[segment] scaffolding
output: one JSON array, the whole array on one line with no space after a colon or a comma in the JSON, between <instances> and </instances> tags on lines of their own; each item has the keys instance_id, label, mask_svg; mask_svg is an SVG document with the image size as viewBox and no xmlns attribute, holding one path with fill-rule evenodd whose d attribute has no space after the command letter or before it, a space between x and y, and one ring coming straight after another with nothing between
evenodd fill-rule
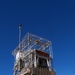
<instances>
[{"instance_id":1,"label":"scaffolding","mask_svg":"<svg viewBox=\"0 0 75 75\"><path fill-rule=\"evenodd\" d=\"M41 52L44 52L46 54L47 53L48 54L50 58L48 59L53 59L52 45L51 41L45 39L30 33L27 33L19 44L14 50L12 54L13 54L15 58L14 69L14 75L17 75L16 72L17 69L19 71L18 75L22 75L20 74L25 75L23 73L27 72L26 69L26 65L29 69L30 68L33 66L33 63L36 68L37 64L36 66L37 61L35 61L36 59L36 52L35 54L36 50L37 50ZM50 64L47 66L51 69L49 70L53 69L51 67L51 61L47 64ZM24 61L24 65L23 63ZM22 71L21 69L22 67Z\"/></svg>"},{"instance_id":2,"label":"scaffolding","mask_svg":"<svg viewBox=\"0 0 75 75\"><path fill-rule=\"evenodd\" d=\"M52 45L51 41L45 40L47 39L42 38L30 33L27 33L24 37L21 43L19 44L20 46L20 51L24 51L27 52L31 50L39 50L49 53L49 54L53 59L52 49ZM19 49L19 46L15 49L14 48L13 55L17 55L16 54Z\"/></svg>"}]
</instances>

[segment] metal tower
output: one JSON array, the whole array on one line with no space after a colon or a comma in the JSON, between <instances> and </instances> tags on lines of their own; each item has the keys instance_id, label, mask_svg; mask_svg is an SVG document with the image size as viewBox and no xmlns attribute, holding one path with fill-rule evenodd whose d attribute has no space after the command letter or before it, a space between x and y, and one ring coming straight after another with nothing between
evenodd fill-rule
<instances>
[{"instance_id":1,"label":"metal tower","mask_svg":"<svg viewBox=\"0 0 75 75\"><path fill-rule=\"evenodd\" d=\"M53 70L52 63L53 56L52 49L52 45L51 41L49 41L45 39L30 33L27 33L24 37L20 43L20 37L22 36L19 36L19 43L18 47L15 48L13 52L14 58L15 56L14 69L14 74L12 75L56 75L55 71Z\"/></svg>"}]
</instances>

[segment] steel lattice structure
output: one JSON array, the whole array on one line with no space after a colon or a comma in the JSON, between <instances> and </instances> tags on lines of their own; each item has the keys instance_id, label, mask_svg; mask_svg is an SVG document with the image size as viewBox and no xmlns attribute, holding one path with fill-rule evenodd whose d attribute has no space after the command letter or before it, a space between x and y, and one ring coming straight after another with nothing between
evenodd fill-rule
<instances>
[{"instance_id":1,"label":"steel lattice structure","mask_svg":"<svg viewBox=\"0 0 75 75\"><path fill-rule=\"evenodd\" d=\"M16 55L17 51L19 50L27 52L29 50L39 50L49 53L49 55L53 58L52 45L51 41L45 39L30 33L27 33L22 40L19 45L20 45L20 50L18 45L18 47L14 49L13 54L14 55Z\"/></svg>"},{"instance_id":2,"label":"steel lattice structure","mask_svg":"<svg viewBox=\"0 0 75 75\"><path fill-rule=\"evenodd\" d=\"M22 61L20 61L21 59L24 64L24 66L22 63L23 67L23 69L22 69L18 75L19 75L20 74L21 75L21 74L24 75L23 73L25 73L26 67L25 68L25 63L27 63L29 65L29 69L34 63L35 68L37 65L37 60L36 59L38 55L36 55L36 50L41 51L39 52L44 52L44 54L48 54L50 58L47 58L47 61L49 65L48 66L51 71L52 69L51 65L52 66L51 60L52 62L53 54L52 49L52 45L51 41L45 39L30 33L27 33L24 37L21 42L19 40L19 45L16 47L12 53L15 57L16 59L15 60L14 67L14 75L16 75L18 74L15 74L16 72L17 69L18 70L19 72L20 67L21 67L19 63ZM16 66L18 68L16 69Z\"/></svg>"}]
</instances>

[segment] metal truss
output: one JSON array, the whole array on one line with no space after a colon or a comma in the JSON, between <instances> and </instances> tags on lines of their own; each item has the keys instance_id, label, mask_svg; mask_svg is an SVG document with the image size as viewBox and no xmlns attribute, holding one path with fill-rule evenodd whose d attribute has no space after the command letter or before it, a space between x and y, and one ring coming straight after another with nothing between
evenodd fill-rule
<instances>
[{"instance_id":1,"label":"metal truss","mask_svg":"<svg viewBox=\"0 0 75 75\"><path fill-rule=\"evenodd\" d=\"M14 48L13 55L15 56L18 50L28 52L26 51L33 50L40 50L46 52L52 57L53 57L52 50L52 45L51 41L49 41L45 39L30 33L27 33L24 37L21 42L15 50ZM20 50L19 48L20 45Z\"/></svg>"}]
</instances>

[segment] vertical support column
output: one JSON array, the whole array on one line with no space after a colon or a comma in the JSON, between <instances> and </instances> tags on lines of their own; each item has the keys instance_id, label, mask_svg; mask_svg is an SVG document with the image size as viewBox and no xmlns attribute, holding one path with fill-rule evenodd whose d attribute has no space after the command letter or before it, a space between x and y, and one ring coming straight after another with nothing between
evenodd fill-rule
<instances>
[{"instance_id":1,"label":"vertical support column","mask_svg":"<svg viewBox=\"0 0 75 75\"><path fill-rule=\"evenodd\" d=\"M34 67L36 68L37 67L36 60L36 50L34 53Z\"/></svg>"},{"instance_id":2,"label":"vertical support column","mask_svg":"<svg viewBox=\"0 0 75 75\"><path fill-rule=\"evenodd\" d=\"M49 60L49 68L50 72L52 69L52 65L51 61L53 60Z\"/></svg>"},{"instance_id":3,"label":"vertical support column","mask_svg":"<svg viewBox=\"0 0 75 75\"><path fill-rule=\"evenodd\" d=\"M21 36L22 24L20 24L19 27L19 49L20 51L20 46Z\"/></svg>"},{"instance_id":4,"label":"vertical support column","mask_svg":"<svg viewBox=\"0 0 75 75\"><path fill-rule=\"evenodd\" d=\"M50 66L49 61L47 58L47 62L48 68Z\"/></svg>"},{"instance_id":5,"label":"vertical support column","mask_svg":"<svg viewBox=\"0 0 75 75\"><path fill-rule=\"evenodd\" d=\"M31 60L30 58L30 66L32 66L32 52L30 55Z\"/></svg>"},{"instance_id":6,"label":"vertical support column","mask_svg":"<svg viewBox=\"0 0 75 75\"><path fill-rule=\"evenodd\" d=\"M29 49L30 37L29 39L30 35L28 31L28 49Z\"/></svg>"}]
</instances>

